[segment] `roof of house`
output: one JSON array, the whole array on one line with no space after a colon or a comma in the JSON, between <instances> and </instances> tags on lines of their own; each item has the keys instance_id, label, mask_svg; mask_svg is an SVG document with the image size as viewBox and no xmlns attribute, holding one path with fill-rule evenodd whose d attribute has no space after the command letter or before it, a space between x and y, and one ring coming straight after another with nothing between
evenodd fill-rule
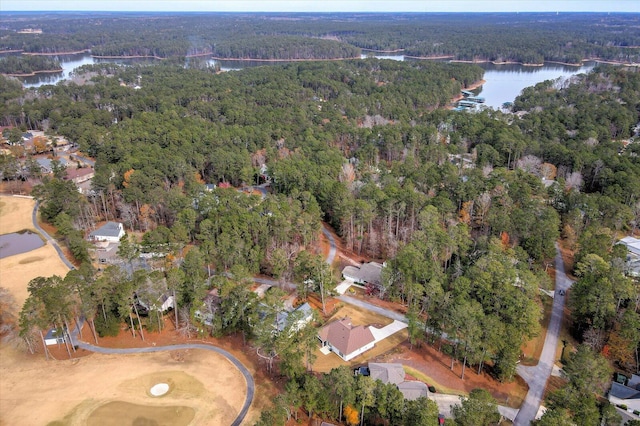
<instances>
[{"instance_id":1,"label":"roof of house","mask_svg":"<svg viewBox=\"0 0 640 426\"><path fill-rule=\"evenodd\" d=\"M627 386L630 387L640 390L640 375L633 374L627 383Z\"/></svg>"},{"instance_id":2,"label":"roof of house","mask_svg":"<svg viewBox=\"0 0 640 426\"><path fill-rule=\"evenodd\" d=\"M397 385L401 383L405 380L405 372L401 363L369 363L369 367L370 373L371 378L375 380L380 380L384 383L392 383Z\"/></svg>"},{"instance_id":3,"label":"roof of house","mask_svg":"<svg viewBox=\"0 0 640 426\"><path fill-rule=\"evenodd\" d=\"M122 223L115 222L111 221L105 224L101 227L91 232L90 236L94 237L98 236L103 237L116 237L120 236Z\"/></svg>"},{"instance_id":4,"label":"roof of house","mask_svg":"<svg viewBox=\"0 0 640 426\"><path fill-rule=\"evenodd\" d=\"M279 331L283 331L291 314L298 312L300 313L297 314L298 322L306 323L312 315L313 311L312 307L306 302L290 312L282 312L278 313L276 319L277 327Z\"/></svg>"},{"instance_id":5,"label":"roof of house","mask_svg":"<svg viewBox=\"0 0 640 426\"><path fill-rule=\"evenodd\" d=\"M375 339L369 327L359 326L352 326L350 318L346 317L340 320L332 322L321 329L318 334L323 341L327 341L345 355L353 352L375 341Z\"/></svg>"},{"instance_id":6,"label":"roof of house","mask_svg":"<svg viewBox=\"0 0 640 426\"><path fill-rule=\"evenodd\" d=\"M410 400L415 400L421 397L428 397L428 388L426 384L422 382L418 381L405 381L398 384L398 388L403 395L405 399Z\"/></svg>"},{"instance_id":7,"label":"roof of house","mask_svg":"<svg viewBox=\"0 0 640 426\"><path fill-rule=\"evenodd\" d=\"M343 269L342 273L345 278L349 277L350 278L356 279L356 281L377 285L381 285L381 274L383 266L382 264L375 262L363 263L360 267L351 266L347 266Z\"/></svg>"},{"instance_id":8,"label":"roof of house","mask_svg":"<svg viewBox=\"0 0 640 426\"><path fill-rule=\"evenodd\" d=\"M91 168L67 168L65 178L68 180L72 180L76 178L82 177L90 175L94 173L94 170Z\"/></svg>"},{"instance_id":9,"label":"roof of house","mask_svg":"<svg viewBox=\"0 0 640 426\"><path fill-rule=\"evenodd\" d=\"M626 386L616 382L613 382L610 390L609 395L617 398L624 399L640 399L640 390L636 389L632 387Z\"/></svg>"},{"instance_id":10,"label":"roof of house","mask_svg":"<svg viewBox=\"0 0 640 426\"><path fill-rule=\"evenodd\" d=\"M627 236L619 240L619 243L621 243L625 245L629 251L635 254L640 254L640 239L631 236Z\"/></svg>"},{"instance_id":11,"label":"roof of house","mask_svg":"<svg viewBox=\"0 0 640 426\"><path fill-rule=\"evenodd\" d=\"M51 159L47 158L36 158L36 162L42 167L51 170L53 166L52 161ZM61 166L66 167L68 163L66 159L61 157L57 159L59 162Z\"/></svg>"}]
</instances>

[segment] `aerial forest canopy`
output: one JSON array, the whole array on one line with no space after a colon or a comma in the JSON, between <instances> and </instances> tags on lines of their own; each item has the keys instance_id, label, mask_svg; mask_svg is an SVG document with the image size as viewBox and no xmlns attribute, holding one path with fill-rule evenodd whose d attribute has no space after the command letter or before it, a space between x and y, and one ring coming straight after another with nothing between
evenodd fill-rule
<instances>
[{"instance_id":1,"label":"aerial forest canopy","mask_svg":"<svg viewBox=\"0 0 640 426\"><path fill-rule=\"evenodd\" d=\"M89 16L70 13L33 15L16 19L9 12L0 17L0 50L17 50L32 53L51 53L89 50L96 56L146 56L166 58L208 54L225 58L285 60L353 58L369 50L393 52L416 57L440 57L468 61L516 62L528 64L539 64L545 61L556 61L574 64L590 59L630 63L640 62L640 31L633 15L513 13L469 14L359 14L357 20L348 14L326 14L323 19L307 14L221 14L199 15L132 14L124 16L106 13ZM35 27L43 32L24 32Z\"/></svg>"},{"instance_id":2,"label":"aerial forest canopy","mask_svg":"<svg viewBox=\"0 0 640 426\"><path fill-rule=\"evenodd\" d=\"M86 265L66 277L32 282L32 303L22 311L27 327L42 315L37 289L50 287L66 298L80 291L101 335L116 333L130 311L132 293L154 297L170 288L184 317L201 308L204 297L214 286L222 300L210 326L212 334L238 333L265 346L279 347L272 334L260 329L257 296L249 290L252 275L260 273L297 283L299 294L322 290L309 276L332 276L325 261L313 252L323 220L331 224L344 240L346 250L386 261L378 296L401 303L406 307L410 343L451 335L445 351L455 360L483 369L489 363L495 376L506 381L513 379L522 344L538 332L541 313L540 289L553 288L545 271L556 252L554 243L562 237L576 253L575 273L578 278L571 298L573 335L599 353L606 343L616 347L609 357L625 369L637 368L640 293L637 282L624 276L624 252L613 244L618 234L635 230L640 220L640 151L637 144L640 103L640 72L634 67L597 66L590 74L545 83L524 90L509 112L490 110L462 114L444 108L462 89L483 78L483 69L471 64L366 59L300 62L220 73L213 69L185 67L183 57L148 65L91 64L76 71L88 80L83 86L70 82L24 90L11 78L0 77L0 125L22 130L37 129L66 137L97 162L91 191L85 198L62 176L58 167L33 190L44 218L54 224L77 260L86 260L87 252L81 231L102 220L120 220L126 228L143 234L139 241L123 240L118 255L133 265L138 250L180 260L161 271L128 273L114 265L98 276ZM1 156L0 169L4 180L20 180L30 167L12 156ZM304 368L300 351L283 356L283 374L299 379ZM269 179L270 193L250 196L227 186L244 187ZM300 33L288 38L301 56L311 46L297 38L314 34ZM316 344L314 333L296 337L307 350ZM218 47L242 55L231 41ZM253 54L271 55L250 44ZM191 43L207 50L202 37ZM321 42L329 50L344 46ZM219 185L209 192L203 183Z\"/></svg>"}]
</instances>

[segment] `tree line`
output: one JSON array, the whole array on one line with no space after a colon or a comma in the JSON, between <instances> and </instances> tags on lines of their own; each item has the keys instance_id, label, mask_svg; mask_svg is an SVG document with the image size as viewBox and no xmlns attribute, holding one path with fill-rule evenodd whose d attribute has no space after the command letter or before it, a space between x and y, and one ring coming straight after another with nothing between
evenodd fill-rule
<instances>
[{"instance_id":1,"label":"tree line","mask_svg":"<svg viewBox=\"0 0 640 426\"><path fill-rule=\"evenodd\" d=\"M459 60L508 62L512 61L533 64L551 61L579 64L586 58L637 64L640 36L632 14L552 14L548 13L438 14L327 14L323 15L303 14L269 15L249 14L201 15L179 14L158 16L140 13L114 16L107 13L98 13L88 16L69 13L56 15L36 14L17 18L8 13L2 22L5 27L0 33L2 50L21 50L34 53L68 52L89 49L95 55L182 57L189 55L210 53L231 58L294 59L319 59L353 57L362 49L385 51L398 51L411 56L444 56ZM43 34L22 34L18 32L28 24L41 29Z\"/></svg>"}]
</instances>

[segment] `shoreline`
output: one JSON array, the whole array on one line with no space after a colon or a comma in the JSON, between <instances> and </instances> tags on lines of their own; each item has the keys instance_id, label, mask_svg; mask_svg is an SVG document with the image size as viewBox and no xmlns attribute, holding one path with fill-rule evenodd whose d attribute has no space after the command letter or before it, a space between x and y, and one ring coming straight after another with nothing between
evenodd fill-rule
<instances>
[{"instance_id":1,"label":"shoreline","mask_svg":"<svg viewBox=\"0 0 640 426\"><path fill-rule=\"evenodd\" d=\"M65 71L61 68L57 70L44 70L34 71L30 73L21 73L17 74L11 73L0 73L1 74L6 76L15 77L29 77L34 76L38 74L53 73L57 73Z\"/></svg>"},{"instance_id":2,"label":"shoreline","mask_svg":"<svg viewBox=\"0 0 640 426\"><path fill-rule=\"evenodd\" d=\"M86 53L90 52L90 50L88 49L85 49L77 51L59 52L46 53L34 52L26 52L22 51L23 56L24 55L31 56L49 56L66 55L70 55Z\"/></svg>"},{"instance_id":3,"label":"shoreline","mask_svg":"<svg viewBox=\"0 0 640 426\"><path fill-rule=\"evenodd\" d=\"M403 52L406 50L403 48L396 49L390 50L381 50L371 49L361 48L362 51L372 52L387 53L396 53Z\"/></svg>"},{"instance_id":4,"label":"shoreline","mask_svg":"<svg viewBox=\"0 0 640 426\"><path fill-rule=\"evenodd\" d=\"M107 55L103 55L105 56L97 55L89 55L93 58L98 59L149 59L164 60L168 58L159 57L154 55L133 55L129 56Z\"/></svg>"},{"instance_id":5,"label":"shoreline","mask_svg":"<svg viewBox=\"0 0 640 426\"><path fill-rule=\"evenodd\" d=\"M224 61L231 61L254 62L312 62L327 61L331 61L352 60L361 59L361 57L331 58L306 59L302 58L292 59L264 59L242 58L226 58L211 56L211 59L215 60Z\"/></svg>"},{"instance_id":6,"label":"shoreline","mask_svg":"<svg viewBox=\"0 0 640 426\"><path fill-rule=\"evenodd\" d=\"M461 90L468 90L468 91L476 89L486 83L486 80L482 79L473 83L466 87L461 88ZM446 110L451 110L455 107L455 103L464 98L464 96L460 93L452 99L449 105L445 106Z\"/></svg>"}]
</instances>

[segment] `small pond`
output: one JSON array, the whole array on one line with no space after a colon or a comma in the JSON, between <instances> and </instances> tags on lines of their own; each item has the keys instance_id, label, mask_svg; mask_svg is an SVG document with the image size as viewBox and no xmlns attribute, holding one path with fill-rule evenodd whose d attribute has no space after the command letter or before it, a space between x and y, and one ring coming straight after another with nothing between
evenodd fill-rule
<instances>
[{"instance_id":1,"label":"small pond","mask_svg":"<svg viewBox=\"0 0 640 426\"><path fill-rule=\"evenodd\" d=\"M31 251L45 245L42 239L38 234L28 231L24 231L22 232L0 235L0 259L3 258Z\"/></svg>"}]
</instances>

